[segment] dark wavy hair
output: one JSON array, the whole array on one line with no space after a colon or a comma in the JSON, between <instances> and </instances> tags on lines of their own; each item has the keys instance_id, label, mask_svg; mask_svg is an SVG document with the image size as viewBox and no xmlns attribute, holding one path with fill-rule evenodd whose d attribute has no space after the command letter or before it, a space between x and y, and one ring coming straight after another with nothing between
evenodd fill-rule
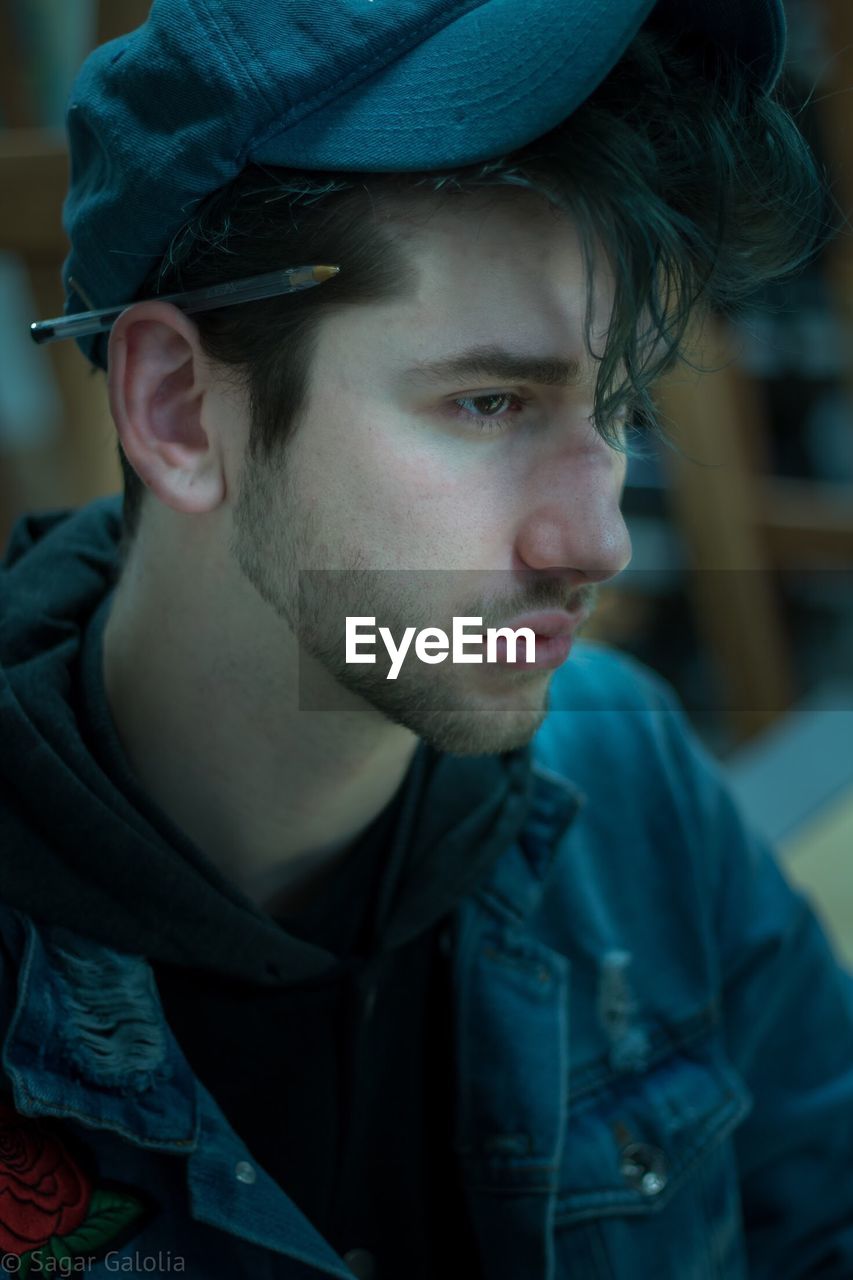
<instances>
[{"instance_id":1,"label":"dark wavy hair","mask_svg":"<svg viewBox=\"0 0 853 1280\"><path fill-rule=\"evenodd\" d=\"M707 51L686 35L667 35L646 25L599 87L567 120L535 142L493 161L452 170L384 173L297 171L251 165L201 203L138 291L139 299L258 274L282 266L314 262L340 262L341 275L318 289L194 315L203 351L247 392L250 415L249 453L257 459L278 459L306 404L315 340L324 318L345 307L400 297L412 288L414 274L390 222L377 216L379 209L410 211L509 187L528 189L573 219L579 235L587 278L585 345L597 366L593 423L612 447L624 448L615 419L628 408L651 434L667 439L649 390L656 380L680 361L690 364L684 349L689 325L698 311L733 316L758 289L801 270L827 237L824 178L793 116L779 98L759 90L741 64L721 52L711 65ZM590 333L593 277L602 249L615 282L615 299L604 351L592 352ZM118 444L124 481L122 561L130 548L139 524L144 487Z\"/></svg>"}]
</instances>

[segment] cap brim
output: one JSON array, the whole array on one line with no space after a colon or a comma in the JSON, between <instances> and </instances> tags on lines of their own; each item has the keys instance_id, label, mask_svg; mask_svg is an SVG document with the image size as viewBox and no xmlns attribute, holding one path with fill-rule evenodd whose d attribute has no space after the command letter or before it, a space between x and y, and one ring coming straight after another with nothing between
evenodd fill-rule
<instances>
[{"instance_id":1,"label":"cap brim","mask_svg":"<svg viewBox=\"0 0 853 1280\"><path fill-rule=\"evenodd\" d=\"M468 165L508 153L544 134L568 117L606 77L649 16L658 25L693 30L700 39L735 52L760 85L769 89L778 77L784 56L786 28L780 0L657 0L624 0L620 3L592 0L542 0L489 0L459 17L377 73L301 119L267 135L253 146L249 158L262 163L311 169L406 171Z\"/></svg>"},{"instance_id":2,"label":"cap brim","mask_svg":"<svg viewBox=\"0 0 853 1280\"><path fill-rule=\"evenodd\" d=\"M403 171L467 165L512 151L556 126L581 104L615 65L652 9L655 0L627 0L617 5L598 0L530 0L489 0L459 17L383 69L300 120L254 144L250 158L259 162L294 167L376 171Z\"/></svg>"}]
</instances>

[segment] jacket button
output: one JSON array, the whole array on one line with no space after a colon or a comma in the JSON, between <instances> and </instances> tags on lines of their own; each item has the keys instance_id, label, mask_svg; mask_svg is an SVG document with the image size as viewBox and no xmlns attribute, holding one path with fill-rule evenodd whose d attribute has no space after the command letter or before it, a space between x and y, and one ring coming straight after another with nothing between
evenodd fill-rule
<instances>
[{"instance_id":1,"label":"jacket button","mask_svg":"<svg viewBox=\"0 0 853 1280\"><path fill-rule=\"evenodd\" d=\"M622 1150L621 1172L627 1183L645 1196L655 1196L663 1190L667 1183L667 1163L663 1151L649 1144L635 1143L627 1146Z\"/></svg>"},{"instance_id":2,"label":"jacket button","mask_svg":"<svg viewBox=\"0 0 853 1280\"><path fill-rule=\"evenodd\" d=\"M368 1251L361 1248L355 1248L345 1254L343 1260L357 1278L357 1280L375 1280L376 1274L376 1266L374 1256Z\"/></svg>"},{"instance_id":3,"label":"jacket button","mask_svg":"<svg viewBox=\"0 0 853 1280\"><path fill-rule=\"evenodd\" d=\"M242 1183L249 1185L253 1184L256 1180L256 1172L253 1166L247 1161L238 1161L234 1171L236 1179Z\"/></svg>"}]
</instances>

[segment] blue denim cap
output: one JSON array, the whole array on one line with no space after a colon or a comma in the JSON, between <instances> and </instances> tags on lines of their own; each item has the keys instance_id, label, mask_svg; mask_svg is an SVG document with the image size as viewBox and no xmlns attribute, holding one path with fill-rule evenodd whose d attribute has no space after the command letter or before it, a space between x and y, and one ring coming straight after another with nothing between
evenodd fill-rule
<instances>
[{"instance_id":1,"label":"blue denim cap","mask_svg":"<svg viewBox=\"0 0 853 1280\"><path fill-rule=\"evenodd\" d=\"M66 314L132 301L178 230L205 196L232 180L250 162L307 170L388 171L432 170L473 164L507 154L554 128L588 97L614 66L651 12L655 23L692 30L712 44L734 51L768 91L777 82L784 56L787 29L780 0L642 0L248 0L155 0L143 26L92 51L72 85L66 112L71 178L62 218L72 248L63 268ZM106 336L77 339L88 359L106 365Z\"/></svg>"}]
</instances>

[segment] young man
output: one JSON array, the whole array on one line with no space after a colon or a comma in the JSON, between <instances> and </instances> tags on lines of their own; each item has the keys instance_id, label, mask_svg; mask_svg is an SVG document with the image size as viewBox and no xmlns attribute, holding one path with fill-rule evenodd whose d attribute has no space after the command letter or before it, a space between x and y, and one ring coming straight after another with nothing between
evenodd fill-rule
<instances>
[{"instance_id":1,"label":"young man","mask_svg":"<svg viewBox=\"0 0 853 1280\"><path fill-rule=\"evenodd\" d=\"M651 422L653 378L677 361L688 321L792 270L808 256L821 191L805 146L774 95L785 30L778 5L555 0L309 4L157 0L145 27L91 55L70 96L68 315L114 307L77 339L107 377L125 477L125 497L22 519L11 536L0 584L1 1075L0 1236L5 1269L306 1278L565 1280L853 1275L853 993L812 912L744 822L666 684L605 645L568 641L631 554L620 506L633 410ZM528 622L537 639L536 663L436 661L438 636L466 617L481 631ZM291 267L333 266L306 289L196 311L187 295ZM347 619L372 633L373 664L346 656Z\"/></svg>"}]
</instances>

